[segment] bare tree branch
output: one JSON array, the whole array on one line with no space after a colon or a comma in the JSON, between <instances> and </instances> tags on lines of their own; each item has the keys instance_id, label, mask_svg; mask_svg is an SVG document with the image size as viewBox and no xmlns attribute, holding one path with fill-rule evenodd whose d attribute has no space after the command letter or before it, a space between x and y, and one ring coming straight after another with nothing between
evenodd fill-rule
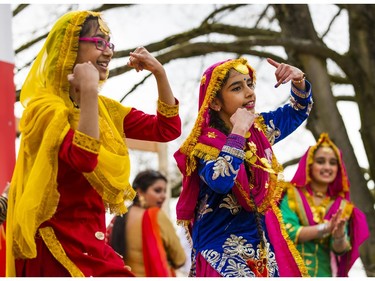
<instances>
[{"instance_id":1,"label":"bare tree branch","mask_svg":"<svg viewBox=\"0 0 375 281\"><path fill-rule=\"evenodd\" d=\"M258 37L253 36L245 38L240 38L236 40L225 43L200 42L174 46L175 48L160 55L155 57L163 64L175 59L193 57L215 52L221 52L245 54L263 57L274 57L272 53L267 53L251 49L256 46L279 46L290 47L301 53L306 53L320 57L325 58L329 57L333 59L340 60L342 59L339 54L323 45L315 43L309 40L293 38L280 38L261 36ZM110 76L114 76L119 75L128 71L130 67L124 66L123 66L110 70ZM149 46L145 46L148 50L149 50ZM285 61L281 57L281 61Z\"/></svg>"},{"instance_id":2,"label":"bare tree branch","mask_svg":"<svg viewBox=\"0 0 375 281\"><path fill-rule=\"evenodd\" d=\"M13 12L13 17L17 16L20 12L26 8L29 4L21 4L17 6Z\"/></svg>"},{"instance_id":3,"label":"bare tree branch","mask_svg":"<svg viewBox=\"0 0 375 281\"><path fill-rule=\"evenodd\" d=\"M336 14L331 20L326 30L321 37L322 40L328 33L330 31L333 24L337 18L338 18L342 11L342 8L339 8L339 10Z\"/></svg>"},{"instance_id":4,"label":"bare tree branch","mask_svg":"<svg viewBox=\"0 0 375 281\"><path fill-rule=\"evenodd\" d=\"M138 86L142 85L148 78L152 76L152 73L149 73L149 74L145 76L142 80L134 85L130 91L129 91L121 98L120 103L124 101L123 100L138 88Z\"/></svg>"},{"instance_id":5,"label":"bare tree branch","mask_svg":"<svg viewBox=\"0 0 375 281\"><path fill-rule=\"evenodd\" d=\"M224 11L229 11L231 12L235 10L240 7L247 5L248 4L237 4L235 5L227 5L222 7L218 9L216 9L211 13L203 20L201 25L205 25L210 23L209 22L211 19L213 23L214 22L216 21L213 18L218 14L223 12Z\"/></svg>"}]
</instances>

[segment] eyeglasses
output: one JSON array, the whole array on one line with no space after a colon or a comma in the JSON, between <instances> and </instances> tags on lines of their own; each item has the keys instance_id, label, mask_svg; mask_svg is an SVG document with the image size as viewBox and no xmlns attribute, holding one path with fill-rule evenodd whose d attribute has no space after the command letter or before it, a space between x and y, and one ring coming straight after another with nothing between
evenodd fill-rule
<instances>
[{"instance_id":1,"label":"eyeglasses","mask_svg":"<svg viewBox=\"0 0 375 281\"><path fill-rule=\"evenodd\" d=\"M108 46L113 52L115 47L113 43L107 41L102 38L92 37L83 37L79 38L79 40L80 41L94 42L97 49L101 51L104 51Z\"/></svg>"}]
</instances>

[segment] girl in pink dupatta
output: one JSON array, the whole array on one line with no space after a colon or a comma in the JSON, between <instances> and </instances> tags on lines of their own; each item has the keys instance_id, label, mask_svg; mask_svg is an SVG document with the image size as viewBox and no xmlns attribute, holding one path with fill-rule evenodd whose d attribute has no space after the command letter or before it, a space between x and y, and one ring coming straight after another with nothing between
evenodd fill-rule
<instances>
[{"instance_id":1,"label":"girl in pink dupatta","mask_svg":"<svg viewBox=\"0 0 375 281\"><path fill-rule=\"evenodd\" d=\"M183 177L183 188L177 204L177 215L178 223L186 227L187 234L192 240L192 265L190 276L225 277L266 277L289 276L307 276L307 272L299 255L293 244L289 239L281 222L281 213L275 203L280 197L281 191L277 184L281 167L273 153L271 144L280 141L296 129L307 117L312 104L311 85L304 78L303 71L287 64L280 64L270 59L266 60L276 68L275 74L277 82L276 87L291 81L291 102L271 112L255 114L255 71L244 58L218 62L208 68L202 76L200 88L198 117L190 134L178 151L174 155Z\"/></svg>"},{"instance_id":2,"label":"girl in pink dupatta","mask_svg":"<svg viewBox=\"0 0 375 281\"><path fill-rule=\"evenodd\" d=\"M303 258L310 275L313 276L326 277L330 276L347 277L350 269L355 261L359 256L359 247L369 236L368 226L364 214L350 201L349 192L349 182L342 157L342 153L332 141L326 133L322 133L317 143L309 148L300 160L297 170L291 182L286 184L286 193L280 205L288 234L295 243Z\"/></svg>"}]
</instances>

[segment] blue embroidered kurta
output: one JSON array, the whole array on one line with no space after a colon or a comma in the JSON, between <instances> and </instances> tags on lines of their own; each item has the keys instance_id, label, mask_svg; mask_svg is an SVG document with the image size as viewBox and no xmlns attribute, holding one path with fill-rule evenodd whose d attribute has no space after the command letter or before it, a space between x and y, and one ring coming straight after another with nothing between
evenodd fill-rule
<instances>
[{"instance_id":1,"label":"blue embroidered kurta","mask_svg":"<svg viewBox=\"0 0 375 281\"><path fill-rule=\"evenodd\" d=\"M192 252L193 265L198 252L221 275L227 277L236 277L255 276L247 264L246 260L261 258L259 249L260 239L264 239L267 256L267 268L270 277L279 276L279 272L273 248L270 244L264 214L258 213L264 233L265 239L258 232L255 212L245 210L238 202L232 191L235 179L240 168L245 163L242 158L230 153L225 150L221 150L217 159L211 160L200 159L198 166L198 172L201 179L199 197L192 232L192 236L194 248ZM306 92L303 92L292 86L290 102L274 111L261 114L267 127L265 133L271 144L278 142L286 137L305 121L309 114L312 104L311 84L306 81ZM190 275L195 277L195 270L193 266ZM228 169L220 170L223 165Z\"/></svg>"}]
</instances>

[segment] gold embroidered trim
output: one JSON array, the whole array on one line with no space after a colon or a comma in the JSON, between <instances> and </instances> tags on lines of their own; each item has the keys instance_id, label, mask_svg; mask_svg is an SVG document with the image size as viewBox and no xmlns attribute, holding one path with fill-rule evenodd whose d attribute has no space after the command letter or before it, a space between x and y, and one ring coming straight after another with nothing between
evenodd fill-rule
<instances>
[{"instance_id":1,"label":"gold embroidered trim","mask_svg":"<svg viewBox=\"0 0 375 281\"><path fill-rule=\"evenodd\" d=\"M297 96L301 98L305 99L309 97L310 91L307 92L300 90L292 84L292 87L291 88L293 93Z\"/></svg>"},{"instance_id":2,"label":"gold embroidered trim","mask_svg":"<svg viewBox=\"0 0 375 281\"><path fill-rule=\"evenodd\" d=\"M271 201L271 206L273 211L276 216L279 223L282 234L284 238L287 243L287 245L294 258L299 269L302 277L310 277L310 276L303 260L300 254L295 245L291 240L287 232L286 231L283 221L281 212L277 205L276 206L276 201Z\"/></svg>"},{"instance_id":3,"label":"gold embroidered trim","mask_svg":"<svg viewBox=\"0 0 375 281\"><path fill-rule=\"evenodd\" d=\"M341 217L349 219L351 217L354 206L352 203L345 200L342 200L341 205L340 203L340 208L343 210L342 213Z\"/></svg>"},{"instance_id":4,"label":"gold embroidered trim","mask_svg":"<svg viewBox=\"0 0 375 281\"><path fill-rule=\"evenodd\" d=\"M294 243L297 244L298 244L299 237L301 232L304 227L305 226L300 226L297 231L296 234Z\"/></svg>"},{"instance_id":5,"label":"gold embroidered trim","mask_svg":"<svg viewBox=\"0 0 375 281\"><path fill-rule=\"evenodd\" d=\"M220 150L214 147L209 146L201 143L198 143L195 147L191 154L192 157L198 157L199 159L203 159L204 161L213 160L217 158L220 152ZM195 170L196 166L196 161L193 161L191 166L192 170Z\"/></svg>"},{"instance_id":6,"label":"gold embroidered trim","mask_svg":"<svg viewBox=\"0 0 375 281\"><path fill-rule=\"evenodd\" d=\"M178 102L176 105L170 105L159 100L157 102L157 111L162 115L168 118L174 117L178 115L179 113L179 106Z\"/></svg>"},{"instance_id":7,"label":"gold embroidered trim","mask_svg":"<svg viewBox=\"0 0 375 281\"><path fill-rule=\"evenodd\" d=\"M192 238L190 234L189 228L190 220L177 220L176 223L179 226L183 227L185 237L188 242L190 249L193 249L193 245Z\"/></svg>"},{"instance_id":8,"label":"gold embroidered trim","mask_svg":"<svg viewBox=\"0 0 375 281\"><path fill-rule=\"evenodd\" d=\"M102 188L101 190L98 186L111 187L111 185L107 178L104 175L100 168L97 166L95 171L97 173L84 173L86 178L99 194L103 198L103 202L106 210L107 210L112 214L125 214L128 210L124 202L125 199L133 200L136 194L136 193L129 183L125 188L122 194L118 193L118 189L106 188L105 196ZM112 201L114 203L108 203Z\"/></svg>"},{"instance_id":9,"label":"gold embroidered trim","mask_svg":"<svg viewBox=\"0 0 375 281\"><path fill-rule=\"evenodd\" d=\"M69 272L72 277L85 277L83 273L66 254L61 244L58 240L56 236L52 227L44 227L46 228L41 228L39 229L39 233L46 245L49 250L58 262L66 268Z\"/></svg>"},{"instance_id":10,"label":"gold embroidered trim","mask_svg":"<svg viewBox=\"0 0 375 281\"><path fill-rule=\"evenodd\" d=\"M99 152L100 147L101 143L100 141L85 134L77 130L75 130L73 140L73 144L80 148L90 152L93 153L98 154Z\"/></svg>"},{"instance_id":11,"label":"gold embroidered trim","mask_svg":"<svg viewBox=\"0 0 375 281\"><path fill-rule=\"evenodd\" d=\"M302 105L299 103L298 102L292 95L289 100L290 101L290 105L291 105L293 109L299 111L299 110L303 110L307 107L304 105Z\"/></svg>"},{"instance_id":12,"label":"gold embroidered trim","mask_svg":"<svg viewBox=\"0 0 375 281\"><path fill-rule=\"evenodd\" d=\"M285 186L288 198L288 203L289 207L292 211L297 212L297 206L296 199L297 201L296 194L294 187L291 183L284 183L287 185Z\"/></svg>"},{"instance_id":13,"label":"gold embroidered trim","mask_svg":"<svg viewBox=\"0 0 375 281\"><path fill-rule=\"evenodd\" d=\"M244 150L239 149L235 148L225 145L224 144L222 151L227 153L238 158L239 158L243 160L245 156L245 154Z\"/></svg>"},{"instance_id":14,"label":"gold embroidered trim","mask_svg":"<svg viewBox=\"0 0 375 281\"><path fill-rule=\"evenodd\" d=\"M72 72L74 64L75 63L78 51L79 42L78 38L83 24L87 17L90 15L97 17L100 17L100 13L94 12L87 12L83 13L78 13L77 16L73 17L70 24L66 28L65 33L72 36L64 36L62 41L60 51L59 49L60 54L56 63L54 81L55 88L57 91L57 93L62 92L59 96L63 97L68 97L70 84L66 78L68 74Z\"/></svg>"}]
</instances>

